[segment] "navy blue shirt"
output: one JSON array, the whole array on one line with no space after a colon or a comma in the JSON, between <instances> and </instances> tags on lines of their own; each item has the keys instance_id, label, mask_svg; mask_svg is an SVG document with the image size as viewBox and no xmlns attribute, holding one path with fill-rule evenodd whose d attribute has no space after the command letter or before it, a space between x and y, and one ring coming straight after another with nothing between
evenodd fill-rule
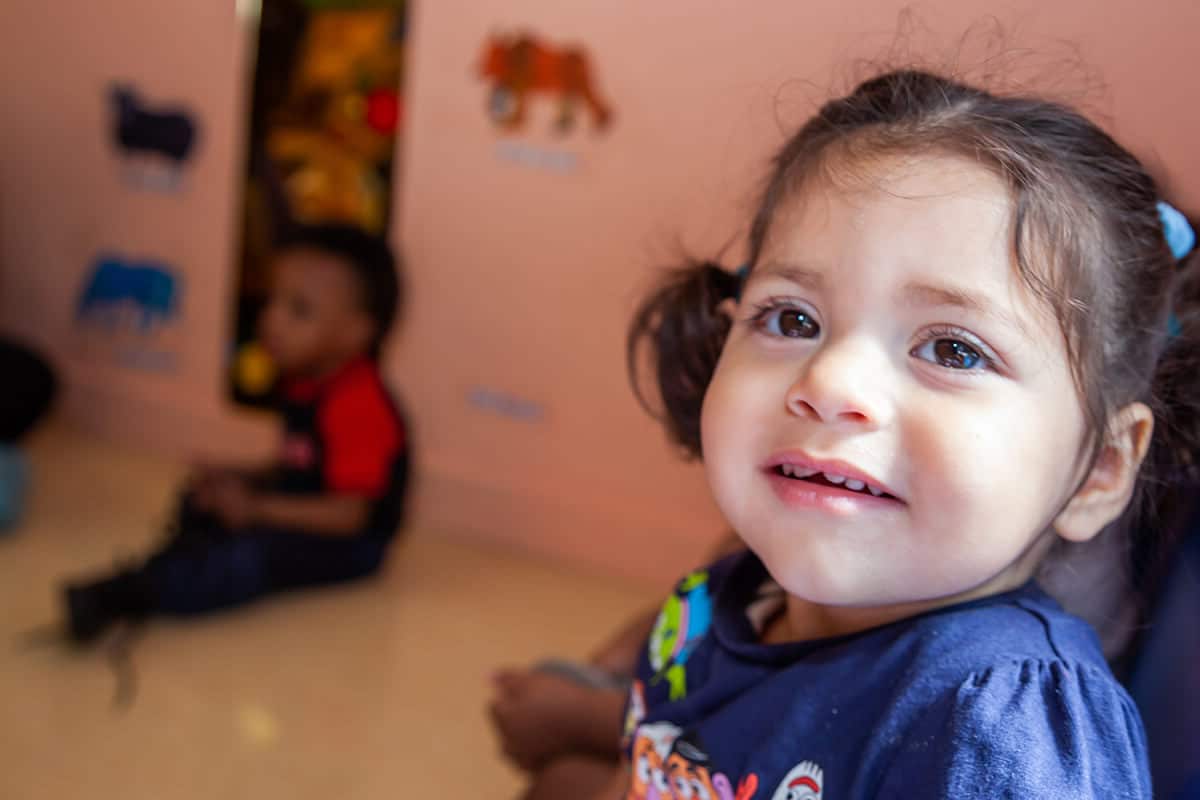
<instances>
[{"instance_id":1,"label":"navy blue shirt","mask_svg":"<svg viewBox=\"0 0 1200 800\"><path fill-rule=\"evenodd\" d=\"M1134 703L1110 673L1093 631L1031 583L1015 591L944 608L850 636L787 644L763 645L751 609L783 600L758 557L747 551L685 577L665 604L639 663L626 714L626 746L633 772L628 798L708 798L715 800L829 800L851 798L1151 798L1145 737Z\"/></svg>"}]
</instances>

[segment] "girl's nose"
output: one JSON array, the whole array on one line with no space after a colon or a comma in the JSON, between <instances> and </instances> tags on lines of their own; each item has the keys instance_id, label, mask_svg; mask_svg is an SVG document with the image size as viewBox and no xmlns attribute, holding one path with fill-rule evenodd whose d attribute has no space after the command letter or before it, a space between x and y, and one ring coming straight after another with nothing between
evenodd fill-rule
<instances>
[{"instance_id":1,"label":"girl's nose","mask_svg":"<svg viewBox=\"0 0 1200 800\"><path fill-rule=\"evenodd\" d=\"M802 365L799 373L787 390L785 401L788 413L827 424L847 424L867 429L875 429L887 424L891 417L891 409L885 386L887 379L886 362L865 343L848 340L840 342L827 342Z\"/></svg>"}]
</instances>

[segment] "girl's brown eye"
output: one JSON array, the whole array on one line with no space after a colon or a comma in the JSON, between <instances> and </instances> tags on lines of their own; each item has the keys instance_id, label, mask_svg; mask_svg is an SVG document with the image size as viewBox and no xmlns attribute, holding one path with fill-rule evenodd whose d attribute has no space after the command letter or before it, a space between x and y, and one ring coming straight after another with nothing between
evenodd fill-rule
<instances>
[{"instance_id":1,"label":"girl's brown eye","mask_svg":"<svg viewBox=\"0 0 1200 800\"><path fill-rule=\"evenodd\" d=\"M820 328L814 319L804 310L795 308L784 308L771 313L765 321L765 328L772 334L789 338L814 338L819 334Z\"/></svg>"},{"instance_id":2,"label":"girl's brown eye","mask_svg":"<svg viewBox=\"0 0 1200 800\"><path fill-rule=\"evenodd\" d=\"M912 355L947 369L967 371L988 366L988 360L976 347L960 339L943 337L930 339L913 350Z\"/></svg>"},{"instance_id":3,"label":"girl's brown eye","mask_svg":"<svg viewBox=\"0 0 1200 800\"><path fill-rule=\"evenodd\" d=\"M963 342L950 339L939 339L934 344L934 353L939 364L944 367L959 369L970 369L976 366L981 360L981 356L975 349Z\"/></svg>"}]
</instances>

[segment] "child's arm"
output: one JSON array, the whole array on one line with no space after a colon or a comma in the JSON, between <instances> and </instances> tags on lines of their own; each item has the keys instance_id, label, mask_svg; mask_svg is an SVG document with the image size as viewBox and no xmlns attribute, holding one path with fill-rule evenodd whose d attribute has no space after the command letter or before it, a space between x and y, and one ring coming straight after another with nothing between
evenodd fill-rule
<instances>
[{"instance_id":1,"label":"child's arm","mask_svg":"<svg viewBox=\"0 0 1200 800\"><path fill-rule=\"evenodd\" d=\"M564 756L584 754L614 761L620 757L620 732L627 693L625 689L587 687L559 674L534 669L530 670L501 670L494 677L495 696L489 706L489 713L506 756L523 769L535 771Z\"/></svg>"},{"instance_id":2,"label":"child's arm","mask_svg":"<svg viewBox=\"0 0 1200 800\"><path fill-rule=\"evenodd\" d=\"M611 674L621 676L631 676L636 668L638 657L652 631L659 612L657 605L647 611L636 615L589 658L589 663Z\"/></svg>"},{"instance_id":3,"label":"child's arm","mask_svg":"<svg viewBox=\"0 0 1200 800\"><path fill-rule=\"evenodd\" d=\"M356 535L365 528L370 512L370 501L364 497L347 494L328 494L300 496L265 493L256 495L253 501L251 523L273 527L297 529L312 534L335 537Z\"/></svg>"},{"instance_id":4,"label":"child's arm","mask_svg":"<svg viewBox=\"0 0 1200 800\"><path fill-rule=\"evenodd\" d=\"M618 800L625 797L629 786L627 777L623 776L618 789L614 772L617 766L616 762L607 762L584 756L567 756L556 760L534 775L530 785L522 797L526 800L559 800L563 798L602 798L606 800Z\"/></svg>"},{"instance_id":5,"label":"child's arm","mask_svg":"<svg viewBox=\"0 0 1200 800\"><path fill-rule=\"evenodd\" d=\"M330 493L302 496L254 491L243 480L223 480L212 487L206 499L214 512L233 530L256 525L299 530L310 534L335 537L355 535L362 531L368 520L371 504L367 498L359 495Z\"/></svg>"},{"instance_id":6,"label":"child's arm","mask_svg":"<svg viewBox=\"0 0 1200 800\"><path fill-rule=\"evenodd\" d=\"M188 480L190 490L203 492L219 482L232 479L240 480L252 485L266 485L279 467L274 460L264 459L260 461L239 463L217 463L204 460L197 461L192 468Z\"/></svg>"},{"instance_id":7,"label":"child's arm","mask_svg":"<svg viewBox=\"0 0 1200 800\"><path fill-rule=\"evenodd\" d=\"M593 796L592 800L620 800L625 797L630 788L631 767L627 760L623 758L621 762L615 766L610 780L603 790Z\"/></svg>"}]
</instances>

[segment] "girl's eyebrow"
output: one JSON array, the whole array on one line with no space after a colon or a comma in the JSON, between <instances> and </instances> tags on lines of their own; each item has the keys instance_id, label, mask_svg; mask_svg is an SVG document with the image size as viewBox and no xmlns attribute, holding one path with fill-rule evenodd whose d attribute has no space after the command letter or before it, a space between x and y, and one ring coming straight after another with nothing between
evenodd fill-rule
<instances>
[{"instance_id":1,"label":"girl's eyebrow","mask_svg":"<svg viewBox=\"0 0 1200 800\"><path fill-rule=\"evenodd\" d=\"M804 288L816 291L823 289L825 282L824 275L819 271L806 267L776 262L768 262L762 269L751 272L750 280L761 277L778 277Z\"/></svg>"},{"instance_id":2,"label":"girl's eyebrow","mask_svg":"<svg viewBox=\"0 0 1200 800\"><path fill-rule=\"evenodd\" d=\"M1024 331L1024 326L1010 313L986 297L950 286L916 282L910 282L903 287L899 294L903 301L911 305L931 307L953 307L992 318L1008 326Z\"/></svg>"}]
</instances>

